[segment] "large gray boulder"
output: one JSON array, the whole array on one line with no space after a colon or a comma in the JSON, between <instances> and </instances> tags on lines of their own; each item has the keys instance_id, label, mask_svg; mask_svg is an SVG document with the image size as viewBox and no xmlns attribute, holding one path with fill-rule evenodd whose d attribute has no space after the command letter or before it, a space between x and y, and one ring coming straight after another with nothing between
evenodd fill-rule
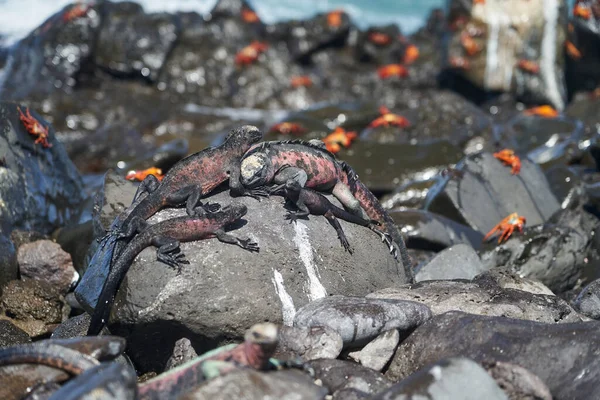
<instances>
[{"instance_id":1,"label":"large gray boulder","mask_svg":"<svg viewBox=\"0 0 600 400\"><path fill-rule=\"evenodd\" d=\"M286 212L283 198L275 196L260 201L247 197L232 199L227 190L205 199L211 203L217 202L224 206L235 201L245 204L249 212L230 234L243 238L250 238L260 245L260 253L251 253L233 245L224 244L215 239L184 243L180 247L190 264L184 265L180 273L156 260L156 248L150 247L141 252L130 269L118 293L112 315L112 328L128 337L129 353L141 369L162 367L170 354L176 340L184 336L190 338L199 352L225 339L242 338L248 327L263 320L291 326L296 310L309 302L331 295L362 296L375 290L407 282L400 262L395 261L377 235L367 228L340 221L353 249L353 254L344 251L334 230L324 217L316 216L291 224L283 218ZM160 212L148 221L154 223L185 214L185 209L168 209ZM101 280L88 288L91 292L100 290ZM105 197L126 205L126 199L118 200L113 195ZM95 265L90 265L86 274L94 274ZM81 302L89 301L84 296L78 296ZM116 208L105 205L106 212ZM89 302L85 307L92 308Z\"/></svg>"},{"instance_id":2,"label":"large gray boulder","mask_svg":"<svg viewBox=\"0 0 600 400\"><path fill-rule=\"evenodd\" d=\"M419 327L399 346L386 374L389 379L399 380L434 362L447 357L467 357L479 362L502 361L520 365L539 377L547 384L555 400L573 400L599 398L600 394L600 323L595 321L564 324L548 324L501 317L492 317L475 315L458 312L449 312L432 319Z\"/></svg>"}]
</instances>

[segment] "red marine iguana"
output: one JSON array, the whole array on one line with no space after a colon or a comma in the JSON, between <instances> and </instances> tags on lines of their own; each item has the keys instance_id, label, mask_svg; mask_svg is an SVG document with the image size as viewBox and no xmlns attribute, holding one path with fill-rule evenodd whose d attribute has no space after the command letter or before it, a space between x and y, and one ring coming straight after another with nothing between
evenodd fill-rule
<instances>
[{"instance_id":1,"label":"red marine iguana","mask_svg":"<svg viewBox=\"0 0 600 400\"><path fill-rule=\"evenodd\" d=\"M136 257L143 249L151 245L158 246L157 259L177 269L182 263L186 263L179 251L179 242L206 239L215 237L222 242L237 245L249 251L259 251L258 245L249 239L240 239L224 232L224 227L238 220L247 213L247 207L242 204L233 204L215 212L197 216L187 216L170 219L144 228L144 221L140 217L134 224L142 229L132 240L115 261L106 280L94 311L87 334L94 335L99 333L108 320L114 299L117 291L129 268Z\"/></svg>"},{"instance_id":2,"label":"red marine iguana","mask_svg":"<svg viewBox=\"0 0 600 400\"><path fill-rule=\"evenodd\" d=\"M409 281L413 281L412 265L401 234L390 216L383 208L375 196L358 180L358 176L346 163L338 161L335 156L322 146L311 141L295 140L265 142L255 146L246 153L242 159L240 166L240 181L230 180L230 186L233 193L275 185L269 192L274 193L284 188L287 181L291 179L297 181L301 187L306 187L322 191L330 191L348 210L366 220L375 220L380 223L384 231L392 238L400 253L406 277ZM390 250L396 259L397 252L394 246L390 246Z\"/></svg>"}]
</instances>

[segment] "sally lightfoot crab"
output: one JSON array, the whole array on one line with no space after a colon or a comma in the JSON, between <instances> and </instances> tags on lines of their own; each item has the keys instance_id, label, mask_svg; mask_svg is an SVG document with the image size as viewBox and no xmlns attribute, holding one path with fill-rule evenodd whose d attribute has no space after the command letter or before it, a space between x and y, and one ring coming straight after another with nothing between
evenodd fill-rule
<instances>
[{"instance_id":1,"label":"sally lightfoot crab","mask_svg":"<svg viewBox=\"0 0 600 400\"><path fill-rule=\"evenodd\" d=\"M16 107L19 113L19 118L28 132L29 133L36 138L33 144L41 144L45 148L51 148L53 145L48 142L49 133L48 132L48 128L43 125L34 117L30 113L29 107L25 109L25 113L23 113L20 107Z\"/></svg>"},{"instance_id":2,"label":"sally lightfoot crab","mask_svg":"<svg viewBox=\"0 0 600 400\"><path fill-rule=\"evenodd\" d=\"M516 228L522 233L523 232L523 228L526 222L526 217L520 216L516 213L512 213L501 221L491 230L484 236L483 240L484 242L496 234L501 233L498 239L498 243L501 243L509 239Z\"/></svg>"},{"instance_id":3,"label":"sally lightfoot crab","mask_svg":"<svg viewBox=\"0 0 600 400\"><path fill-rule=\"evenodd\" d=\"M493 154L495 158L501 161L506 165L512 167L511 172L514 175L519 173L521 168L521 162L519 157L515 154L513 150L505 149L500 151Z\"/></svg>"}]
</instances>

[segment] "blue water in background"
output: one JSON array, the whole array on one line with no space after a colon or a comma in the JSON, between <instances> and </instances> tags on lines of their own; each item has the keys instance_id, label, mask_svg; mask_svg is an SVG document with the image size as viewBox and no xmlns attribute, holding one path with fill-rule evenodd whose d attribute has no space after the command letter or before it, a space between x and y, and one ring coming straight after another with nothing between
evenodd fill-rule
<instances>
[{"instance_id":1,"label":"blue water in background","mask_svg":"<svg viewBox=\"0 0 600 400\"><path fill-rule=\"evenodd\" d=\"M307 18L317 13L340 8L349 13L356 24L362 28L372 25L380 25L392 23L398 24L404 33L411 33L422 26L432 8L444 6L446 0L286 0L249 0L252 5L263 20L268 23L297 18ZM2 36L0 43L5 45L13 43L26 35L51 15L74 1L66 0L0 0L0 36ZM138 1L148 12L169 11L195 11L202 14L207 13L215 4L217 0L142 0Z\"/></svg>"}]
</instances>

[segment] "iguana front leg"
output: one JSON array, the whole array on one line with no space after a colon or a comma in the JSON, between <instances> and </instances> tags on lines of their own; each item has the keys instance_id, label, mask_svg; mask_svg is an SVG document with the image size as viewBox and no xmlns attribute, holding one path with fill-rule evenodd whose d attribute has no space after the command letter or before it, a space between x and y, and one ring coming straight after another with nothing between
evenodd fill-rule
<instances>
[{"instance_id":1,"label":"iguana front leg","mask_svg":"<svg viewBox=\"0 0 600 400\"><path fill-rule=\"evenodd\" d=\"M135 203L138 197L145 193L151 193L155 191L159 186L160 182L155 176L150 174L144 178L144 180L140 184L137 189L132 201L132 204Z\"/></svg>"},{"instance_id":2,"label":"iguana front leg","mask_svg":"<svg viewBox=\"0 0 600 400\"><path fill-rule=\"evenodd\" d=\"M250 239L241 239L226 233L224 230L220 229L214 232L214 233L218 240L224 243L237 245L246 250L253 252L258 252L259 248L258 244Z\"/></svg>"},{"instance_id":3,"label":"iguana front leg","mask_svg":"<svg viewBox=\"0 0 600 400\"><path fill-rule=\"evenodd\" d=\"M298 209L298 211L289 211L287 215L286 213L285 219L290 220L290 223L294 223L297 219L302 218L308 219L307 218L309 214L310 216L310 212L307 206L299 199L295 202L289 197L288 196L288 200L292 201Z\"/></svg>"},{"instance_id":4,"label":"iguana front leg","mask_svg":"<svg viewBox=\"0 0 600 400\"><path fill-rule=\"evenodd\" d=\"M202 189L198 186L194 185L190 185L168 195L165 199L168 206L176 206L185 203L186 207L186 211L189 216L203 216L207 212L214 212L221 208L219 204L208 204L202 205L199 199L203 196Z\"/></svg>"},{"instance_id":5,"label":"iguana front leg","mask_svg":"<svg viewBox=\"0 0 600 400\"><path fill-rule=\"evenodd\" d=\"M342 182L338 181L332 190L332 194L349 210L354 214L357 215L366 220L370 220L364 209L361 206L359 200L356 199L352 193L349 187Z\"/></svg>"}]
</instances>

